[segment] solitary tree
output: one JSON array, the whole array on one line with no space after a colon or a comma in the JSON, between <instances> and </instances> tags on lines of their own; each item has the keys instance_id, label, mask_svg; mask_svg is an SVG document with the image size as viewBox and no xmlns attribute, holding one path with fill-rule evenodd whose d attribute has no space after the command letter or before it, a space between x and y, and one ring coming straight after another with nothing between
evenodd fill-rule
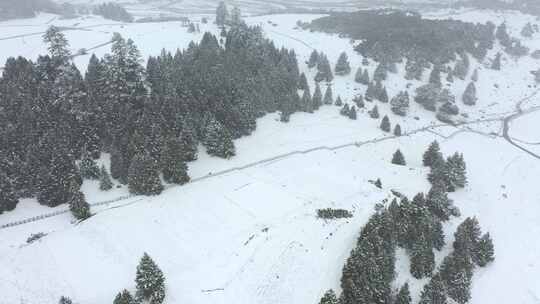
<instances>
[{"instance_id":1,"label":"solitary tree","mask_svg":"<svg viewBox=\"0 0 540 304\"><path fill-rule=\"evenodd\" d=\"M377 119L381 116L379 114L377 105L375 105L369 113L371 118L376 119Z\"/></svg>"},{"instance_id":2,"label":"solitary tree","mask_svg":"<svg viewBox=\"0 0 540 304\"><path fill-rule=\"evenodd\" d=\"M405 158L404 157L401 151L398 149L393 155L392 160L392 164L405 166L406 164Z\"/></svg>"},{"instance_id":3,"label":"solitary tree","mask_svg":"<svg viewBox=\"0 0 540 304\"><path fill-rule=\"evenodd\" d=\"M137 294L138 298L149 301L150 304L162 304L165 297L165 277L160 269L147 253L144 254L137 267L136 278L135 280L137 289Z\"/></svg>"},{"instance_id":4,"label":"solitary tree","mask_svg":"<svg viewBox=\"0 0 540 304\"><path fill-rule=\"evenodd\" d=\"M381 122L380 129L386 132L390 132L391 128L390 122L388 117L389 116L385 115L382 120Z\"/></svg>"}]
</instances>

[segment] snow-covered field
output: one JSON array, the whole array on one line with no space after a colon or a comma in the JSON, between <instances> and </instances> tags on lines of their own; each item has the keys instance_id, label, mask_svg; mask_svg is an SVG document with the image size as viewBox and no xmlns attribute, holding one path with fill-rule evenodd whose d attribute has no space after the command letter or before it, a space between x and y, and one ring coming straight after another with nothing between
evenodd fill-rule
<instances>
[{"instance_id":1,"label":"snow-covered field","mask_svg":"<svg viewBox=\"0 0 540 304\"><path fill-rule=\"evenodd\" d=\"M426 169L421 166L421 155L431 140L438 139L444 153L463 152L467 163L469 187L451 195L464 216L477 216L484 231L490 231L495 243L497 261L485 269L477 270L473 280L472 303L538 303L540 296L540 243L536 241L540 231L540 189L535 184L540 173L540 160L518 149L503 138L503 119L521 110L526 111L540 104L530 71L540 68L540 62L528 57L517 60L505 56L500 73L486 68L497 50L492 50L484 63L472 62L479 70L478 105L473 107L459 106L469 117L458 127L440 126L432 114L413 103L406 119L393 115L387 104L367 103L368 109L377 104L382 116L388 114L393 125L399 122L407 136L394 138L378 129L379 120L372 120L363 110L355 121L344 118L336 106L326 106L314 114L294 114L289 124L280 123L276 113L259 119L254 135L236 140L237 156L229 161L210 157L201 149L199 160L190 164L191 178L205 178L181 187L171 187L158 197L134 197L95 208L96 216L75 226L69 213L43 220L0 230L0 303L54 303L62 295L68 295L78 303L111 303L116 293L124 288L133 289L136 264L144 252L148 252L165 272L168 287L166 303L316 303L327 288L339 288L341 268L363 224L372 213L374 205L389 197L392 188L408 195L427 190ZM170 50L186 47L190 40L199 40L202 34L190 34L178 23L121 24L95 17L66 20L43 14L33 19L0 22L0 63L10 56L22 55L33 59L46 50L39 38L50 24L73 28L65 32L73 50L88 48L107 42L115 31L134 40L144 57L158 54L162 48ZM273 15L247 18L248 23L261 25L276 45L295 49L302 69L313 80L314 73L303 64L313 49L323 51L334 64L341 51L348 52L353 74L333 80L334 94L349 102L356 93L364 93L365 86L354 83L354 73L362 60L349 40L333 35L294 30L296 20L309 21L317 15ZM524 23L535 18L515 13L500 14L488 11L442 11L428 14L430 18L451 18L477 22L506 20L512 35L518 35ZM532 111L509 122L509 135L526 148L538 152L539 113ZM0 215L0 225L53 211L26 199L14 211ZM124 186L107 193L100 192L96 183L86 181L83 188L91 204L128 194ZM355 212L352 219L326 222L315 217L316 208L345 208ZM414 300L424 284L408 275L407 257L399 253L397 283L409 281ZM399 66L400 74L391 74L385 84L391 97L408 86L402 79L403 66ZM404 152L408 167L390 165L391 155L398 147ZM447 244L451 243L453 231L462 219L455 219L445 226ZM468 81L456 81L450 88L459 99ZM540 49L540 34L522 41L532 49ZM28 235L38 232L49 234L31 245L25 242ZM84 71L89 55L75 57L75 63ZM91 51L100 56L108 52L109 45ZM370 181L381 177L383 189L375 188ZM201 25L201 30L217 32L215 25ZM411 95L420 82L412 82L409 90ZM438 256L438 260L449 251L446 247ZM238 168L225 174L217 174L231 168Z\"/></svg>"}]
</instances>

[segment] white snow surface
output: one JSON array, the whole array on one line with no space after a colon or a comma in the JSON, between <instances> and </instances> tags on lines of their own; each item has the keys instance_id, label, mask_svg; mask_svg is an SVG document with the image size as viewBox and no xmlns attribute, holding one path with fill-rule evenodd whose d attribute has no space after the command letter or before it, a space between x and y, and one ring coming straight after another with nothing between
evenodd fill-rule
<instances>
[{"instance_id":1,"label":"white snow surface","mask_svg":"<svg viewBox=\"0 0 540 304\"><path fill-rule=\"evenodd\" d=\"M518 103L526 111L539 105L533 78L529 71L539 69L539 62L529 57L517 59L504 55L502 72L489 70L489 61L499 49L498 45L482 63L471 61L479 71L478 104L472 108L461 105L460 97L468 81L457 81L449 87L456 95L460 109L469 115L459 119L467 124L456 127L439 125L432 114L412 102L409 115L404 118L393 115L388 104L367 102L367 110L377 103L382 116L388 114L392 124L399 123L407 136L394 138L378 129L380 121L370 119L365 110L359 111L357 121L345 119L336 106L325 106L315 114L295 113L288 124L280 123L276 113L260 118L254 135L236 140L237 156L229 160L210 157L201 148L199 160L189 164L191 178L207 178L179 187L172 187L156 197L134 197L94 208L95 216L77 225L68 213L43 220L0 230L0 303L55 303L61 295L69 296L77 303L111 303L116 293L125 288L133 291L136 264L144 252L148 252L166 274L167 304L186 303L316 303L325 290L332 288L338 290L342 267L364 223L373 212L374 205L390 197L392 188L410 196L430 188L420 158L430 141L438 140L444 153L463 152L467 163L469 186L451 195L464 215L445 224L447 246L437 256L438 262L449 252L455 228L467 216L477 216L484 231L490 231L495 243L496 261L486 268L475 270L471 303L515 303L534 304L540 302L540 214L539 210L540 190L535 184L540 173L540 160L509 144L502 136L503 118L516 112ZM43 14L33 19L0 22L0 63L10 56L21 55L32 58L46 51L39 35L51 24L75 28L65 31L73 50L95 46L108 41L114 31L134 40L144 57L158 54L162 48L170 50L186 47L190 40L199 40L202 34L190 34L177 23L123 24L92 17L63 21L51 15ZM247 18L249 24L260 24L276 45L295 49L302 69L312 80L315 73L304 64L313 48L325 52L333 64L342 50L347 52L354 71L348 76L337 76L333 83L334 96L340 95L347 103L357 93L364 93L365 86L354 83L354 73L362 60L347 38L293 29L297 20L309 21L317 15L272 15ZM506 20L512 35L518 35L523 24L535 18L523 14L469 10L431 12L429 18L451 18L477 22ZM531 151L538 151L538 112L532 111L510 122L509 135ZM30 199L22 201L14 211L0 215L0 225L65 208L61 206L51 210ZM408 275L408 257L398 249L396 289L404 282L410 282L413 298L416 302L425 280L417 280ZM96 182L85 181L83 188L89 202L94 203L126 195L126 187L121 187L101 193ZM353 211L354 217L348 220L323 221L316 218L316 208L343 208ZM385 84L391 97L408 86L403 79L403 66L399 66L399 74L391 74ZM391 154L399 148L405 154L407 166L390 165ZM540 49L540 34L522 41L532 49ZM26 245L27 236L40 231L48 234L40 240ZM84 71L89 56L78 56L74 62ZM381 177L383 189L376 188L369 182ZM217 32L215 25L201 25L201 30ZM109 45L94 50L100 56L108 52ZM410 95L421 82L412 82L409 89ZM216 174L231 168L241 168L222 175ZM371 63L369 69L372 74L376 64ZM331 148L354 143L344 148Z\"/></svg>"}]
</instances>

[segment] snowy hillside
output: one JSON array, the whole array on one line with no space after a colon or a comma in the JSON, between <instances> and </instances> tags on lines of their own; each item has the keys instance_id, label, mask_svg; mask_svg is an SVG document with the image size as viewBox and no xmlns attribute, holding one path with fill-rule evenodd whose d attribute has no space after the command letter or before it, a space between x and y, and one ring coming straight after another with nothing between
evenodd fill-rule
<instances>
[{"instance_id":1,"label":"snowy hillside","mask_svg":"<svg viewBox=\"0 0 540 304\"><path fill-rule=\"evenodd\" d=\"M77 303L109 303L122 288L134 289L135 268L143 252L148 252L166 273L167 304L186 303L317 303L326 289L339 289L342 267L361 230L376 204L392 198L392 189L410 196L430 189L421 157L430 142L437 139L445 156L457 151L464 153L467 164L469 186L450 195L463 214L444 225L447 245L437 256L438 263L449 251L456 226L467 216L477 216L484 231L489 231L495 243L496 262L474 273L471 303L537 303L540 298L540 243L535 241L540 231L539 188L534 185L540 173L539 123L540 95L530 71L540 69L540 61L527 56L517 59L504 55L501 71L491 70L489 60L502 48L497 44L482 63L474 60L466 81L457 80L448 87L456 96L462 112L458 125L450 126L437 121L434 115L413 101L407 117L393 115L389 105L374 101L358 112L358 120L350 120L340 115L338 107L329 104L313 114L295 113L288 124L280 123L278 114L270 114L260 119L253 135L236 140L237 156L227 160L209 156L200 148L198 160L188 165L193 182L180 186L172 186L157 197L131 197L92 208L96 215L76 225L68 213L21 225L0 229L0 282L1 303L55 303L61 295L68 295ZM40 35L52 24L63 27L73 51L84 48L101 56L109 51L112 33L117 32L135 41L144 57L160 54L161 49L185 48L191 40L200 41L202 34L191 34L178 22L138 24L122 24L95 17L61 20L52 15L42 14L33 19L0 22L0 62L19 54L33 59L47 51ZM354 51L350 39L298 29L295 22L313 20L321 15L266 15L247 18L248 24L261 25L265 33L276 45L294 49L312 88L316 71L305 64L314 49L325 52L333 66L342 50L347 52L353 71L349 76L337 76L332 83L334 94L351 104L354 96L365 91L366 86L354 82L354 72L363 58ZM534 17L517 13L466 10L431 12L427 17L437 19L448 18L476 22L507 22L511 35L518 36L524 24L535 21ZM66 208L62 205L53 209L41 206L33 199L26 199L15 210L0 215L0 226ZM398 257L396 288L408 280L415 303L426 280L415 280L408 272L408 257L401 253ZM128 192L125 185L106 193L99 191L97 182L85 181L82 188L91 204L126 196ZM384 82L391 98L403 89L413 96L421 81L404 81L402 65ZM381 116L388 115L393 126L399 122L405 134L401 137L395 137L379 129L380 120L371 119L367 112L377 103ZM461 96L475 67L479 70L477 106L467 107L461 103ZM327 221L316 218L316 209L330 207L353 211L353 218ZM391 165L390 161L396 148L404 153L408 166ZM540 49L540 33L522 40L531 50ZM73 60L83 72L91 55L80 55ZM45 237L31 244L25 243L28 236L39 232L47 233ZM200 23L201 31L220 32L216 25ZM371 182L381 178L383 188L379 189ZM371 61L368 70L372 73L377 65ZM108 163L108 156L99 161Z\"/></svg>"}]
</instances>

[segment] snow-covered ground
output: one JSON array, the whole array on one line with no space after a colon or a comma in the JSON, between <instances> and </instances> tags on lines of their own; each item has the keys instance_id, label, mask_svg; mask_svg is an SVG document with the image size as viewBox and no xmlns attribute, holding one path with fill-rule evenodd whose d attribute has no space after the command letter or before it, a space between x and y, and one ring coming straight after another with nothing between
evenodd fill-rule
<instances>
[{"instance_id":1,"label":"snow-covered ground","mask_svg":"<svg viewBox=\"0 0 540 304\"><path fill-rule=\"evenodd\" d=\"M124 288L133 289L136 264L144 251L148 252L165 272L168 287L166 303L315 303L326 289L339 287L341 268L363 224L372 213L374 205L389 197L392 188L408 195L427 190L426 169L421 166L421 155L431 140L438 139L444 153L463 152L467 163L469 187L451 195L465 216L478 216L484 231L491 232L496 248L496 262L475 272L471 303L537 303L540 298L540 243L535 241L540 231L540 188L534 186L540 173L540 160L518 149L503 138L503 119L518 112L540 105L530 70L540 68L540 63L529 57L517 59L505 57L499 73L486 68L497 50L492 50L484 63L471 62L479 71L479 105L472 107L459 106L469 117L458 127L440 126L432 114L413 103L406 119L392 115L388 105L377 102L367 104L368 109L377 104L382 116L388 114L393 125L399 122L407 136L394 138L378 129L379 120L372 120L363 109L355 122L344 118L336 106L325 106L314 114L294 113L289 124L280 123L276 113L260 118L254 135L235 141L238 155L229 161L210 157L201 150L199 160L190 164L190 176L198 181L179 187L171 187L158 197L134 197L95 208L96 216L75 226L69 213L30 223L0 230L0 303L54 303L62 295L68 295L78 303L111 303L116 293ZM121 24L93 17L65 21L44 14L32 19L1 22L0 63L10 56L22 55L33 58L46 51L39 38L50 24L76 28L65 32L74 51L105 43L115 31L135 41L144 57L158 54L162 48L170 50L186 47L190 40L199 40L202 34L190 34L177 23ZM354 83L354 73L361 60L348 39L294 29L297 20L309 21L317 15L273 15L247 18L249 24L260 24L276 45L295 49L302 69L312 79L316 71L308 71L304 63L313 49L323 51L334 64L340 52L347 51L353 70L352 75L336 78L333 84L334 94L349 102L356 93L364 93L365 86ZM516 13L503 14L486 11L431 12L429 18L451 18L477 22L506 20L512 35L518 35L522 25L534 18ZM514 118L509 124L509 135L532 151L538 141L538 111ZM13 211L0 215L0 225L65 208L61 206L54 210L40 206L34 200L25 200ZM82 189L92 203L127 195L125 186L106 193L99 191L96 183L86 181ZM353 219L324 222L315 218L316 209L328 207L346 208L354 212ZM397 284L408 280L416 300L424 282L408 276L407 257L399 252ZM399 66L399 74L391 74L385 84L391 97L408 86L402 79L403 66ZM408 167L390 165L391 155L398 147L404 152ZM468 81L456 81L450 88L459 99ZM540 49L540 33L522 42L532 49ZM448 244L461 217L445 225ZM45 238L26 245L26 237L37 232L49 233ZM79 56L74 61L84 71L89 56ZM368 181L381 178L384 189L377 189ZM201 30L217 32L215 25L201 25ZM109 51L109 46L93 50L100 56ZM420 82L411 82L410 95ZM218 173L232 168L238 168L225 174ZM445 247L438 260L449 251Z\"/></svg>"}]
</instances>

